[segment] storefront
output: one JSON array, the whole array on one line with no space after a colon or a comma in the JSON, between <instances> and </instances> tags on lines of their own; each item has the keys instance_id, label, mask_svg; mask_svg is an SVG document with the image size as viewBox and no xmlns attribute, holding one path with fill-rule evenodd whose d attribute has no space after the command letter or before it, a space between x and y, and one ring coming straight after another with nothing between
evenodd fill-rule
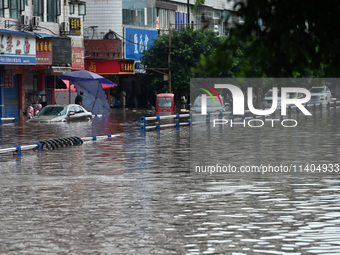
<instances>
[{"instance_id":1,"label":"storefront","mask_svg":"<svg viewBox=\"0 0 340 255\"><path fill-rule=\"evenodd\" d=\"M0 51L1 49L0 61L1 69L0 74L1 84L0 88L1 92L0 103L0 117L18 117L25 104L25 74L30 65L36 65L36 37L31 34L23 32L6 30L0 30Z\"/></svg>"}]
</instances>

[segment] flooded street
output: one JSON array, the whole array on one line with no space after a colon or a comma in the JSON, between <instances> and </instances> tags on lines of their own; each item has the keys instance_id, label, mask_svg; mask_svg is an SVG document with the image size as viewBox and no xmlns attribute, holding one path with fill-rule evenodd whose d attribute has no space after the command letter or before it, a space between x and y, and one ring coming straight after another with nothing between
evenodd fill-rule
<instances>
[{"instance_id":1,"label":"flooded street","mask_svg":"<svg viewBox=\"0 0 340 255\"><path fill-rule=\"evenodd\" d=\"M16 144L29 145L42 140L60 137L123 134L117 137L85 142L81 145L40 152L23 151L21 158L10 153L0 154L0 254L7 254L325 254L340 254L340 181L339 172L306 171L285 173L253 173L197 174L193 169L193 164L213 163L240 165L281 164L339 164L340 148L340 109L318 111L310 117L296 116L299 124L296 128L266 127L259 129L246 127L209 129L201 126L183 127L179 130L172 128L144 133L139 132L139 116L153 116L153 112L113 109L110 115L95 118L92 123L78 123L50 125L28 124L22 119L16 124L5 124L0 127L0 149L9 148ZM192 145L195 135L204 137Z\"/></svg>"}]
</instances>

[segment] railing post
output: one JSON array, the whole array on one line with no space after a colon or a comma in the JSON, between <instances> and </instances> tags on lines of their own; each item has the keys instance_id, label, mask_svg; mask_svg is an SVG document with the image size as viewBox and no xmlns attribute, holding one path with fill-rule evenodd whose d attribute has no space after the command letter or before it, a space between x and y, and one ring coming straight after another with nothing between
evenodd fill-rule
<instances>
[{"instance_id":1,"label":"railing post","mask_svg":"<svg viewBox=\"0 0 340 255\"><path fill-rule=\"evenodd\" d=\"M180 127L180 114L178 113L174 114L176 115L175 120L175 127L178 128Z\"/></svg>"},{"instance_id":2,"label":"railing post","mask_svg":"<svg viewBox=\"0 0 340 255\"><path fill-rule=\"evenodd\" d=\"M265 115L264 114L262 118L263 118L264 121L265 119ZM263 112L265 109L265 107L263 107Z\"/></svg>"},{"instance_id":3,"label":"railing post","mask_svg":"<svg viewBox=\"0 0 340 255\"><path fill-rule=\"evenodd\" d=\"M21 156L21 147L22 146L18 145L13 146L16 148L16 151L13 152L13 156Z\"/></svg>"},{"instance_id":4,"label":"railing post","mask_svg":"<svg viewBox=\"0 0 340 255\"><path fill-rule=\"evenodd\" d=\"M229 116L230 120L232 120L233 122L234 118L233 112L232 110Z\"/></svg>"},{"instance_id":5,"label":"railing post","mask_svg":"<svg viewBox=\"0 0 340 255\"><path fill-rule=\"evenodd\" d=\"M160 130L160 116L158 115L156 115L155 126L156 126L156 130Z\"/></svg>"},{"instance_id":6,"label":"railing post","mask_svg":"<svg viewBox=\"0 0 340 255\"><path fill-rule=\"evenodd\" d=\"M218 111L220 112L218 116L218 119L222 119L223 118L223 114L222 110Z\"/></svg>"},{"instance_id":7,"label":"railing post","mask_svg":"<svg viewBox=\"0 0 340 255\"><path fill-rule=\"evenodd\" d=\"M141 116L140 119L140 131L145 131L146 129L146 123L145 116Z\"/></svg>"},{"instance_id":8,"label":"railing post","mask_svg":"<svg viewBox=\"0 0 340 255\"><path fill-rule=\"evenodd\" d=\"M188 122L188 126L191 126L192 124L192 114L193 113L189 112Z\"/></svg>"},{"instance_id":9,"label":"railing post","mask_svg":"<svg viewBox=\"0 0 340 255\"><path fill-rule=\"evenodd\" d=\"M210 122L210 112L208 112L206 116L206 123L209 124Z\"/></svg>"},{"instance_id":10,"label":"railing post","mask_svg":"<svg viewBox=\"0 0 340 255\"><path fill-rule=\"evenodd\" d=\"M35 152L42 151L42 144L39 142L34 143L37 145L37 148L34 149Z\"/></svg>"}]
</instances>

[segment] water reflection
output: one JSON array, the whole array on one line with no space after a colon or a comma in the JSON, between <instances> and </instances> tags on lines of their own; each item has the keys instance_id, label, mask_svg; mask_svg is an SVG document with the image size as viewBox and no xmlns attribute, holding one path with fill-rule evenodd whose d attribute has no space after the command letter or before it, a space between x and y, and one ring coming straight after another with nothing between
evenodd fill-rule
<instances>
[{"instance_id":1,"label":"water reflection","mask_svg":"<svg viewBox=\"0 0 340 255\"><path fill-rule=\"evenodd\" d=\"M32 126L23 123L0 126L0 148L10 147L16 144L28 145L37 141L56 137L101 135L120 133L125 134L114 138L87 142L82 145L37 153L25 150L20 159L8 154L0 154L0 207L1 212L0 251L5 254L15 253L43 254L264 254L337 254L340 248L340 235L339 231L340 213L339 179L337 173L281 174L233 174L221 176L213 175L197 175L190 172L192 160L190 152L190 134L195 134L200 127L163 130L159 133L151 131L144 135L139 133L138 119L145 111L113 111L111 115L96 119L91 123L80 123L69 125ZM225 159L234 164L265 162L282 162L286 164L293 162L338 162L339 151L339 112L326 111L307 118L301 115L296 117L302 126L292 131L280 128L260 130L222 128L216 132L211 128L199 145L199 152L208 152L212 150L222 150L224 154L211 154L210 160Z\"/></svg>"}]
</instances>

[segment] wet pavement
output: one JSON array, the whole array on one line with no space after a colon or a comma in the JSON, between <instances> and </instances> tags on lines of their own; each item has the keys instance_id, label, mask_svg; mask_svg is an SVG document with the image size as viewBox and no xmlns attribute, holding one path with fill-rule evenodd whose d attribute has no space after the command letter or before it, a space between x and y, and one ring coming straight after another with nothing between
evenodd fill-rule
<instances>
[{"instance_id":1,"label":"wet pavement","mask_svg":"<svg viewBox=\"0 0 340 255\"><path fill-rule=\"evenodd\" d=\"M110 115L94 119L93 123L78 123L51 125L29 125L22 119L16 124L7 124L0 126L0 148L7 148L16 144L27 145L46 139L71 136L88 137L92 135L123 134L117 137L86 142L82 145L39 152L23 151L21 157L13 157L12 153L0 154L0 254L340 254L340 180L338 172L323 172L319 171L263 174L257 173L198 174L193 171L193 163L198 162L197 155L209 155L209 159L201 162L227 162L233 165L270 163L275 164L339 163L340 125L340 110L328 110L316 113L311 117L297 116L299 126L291 129L265 127L261 129L221 127L215 130L199 126L164 129L159 132L149 131L145 134L139 132L139 116L153 116L152 112L129 109L125 111L113 109ZM205 143L193 154L191 136L198 134L197 130L202 130Z\"/></svg>"}]
</instances>

